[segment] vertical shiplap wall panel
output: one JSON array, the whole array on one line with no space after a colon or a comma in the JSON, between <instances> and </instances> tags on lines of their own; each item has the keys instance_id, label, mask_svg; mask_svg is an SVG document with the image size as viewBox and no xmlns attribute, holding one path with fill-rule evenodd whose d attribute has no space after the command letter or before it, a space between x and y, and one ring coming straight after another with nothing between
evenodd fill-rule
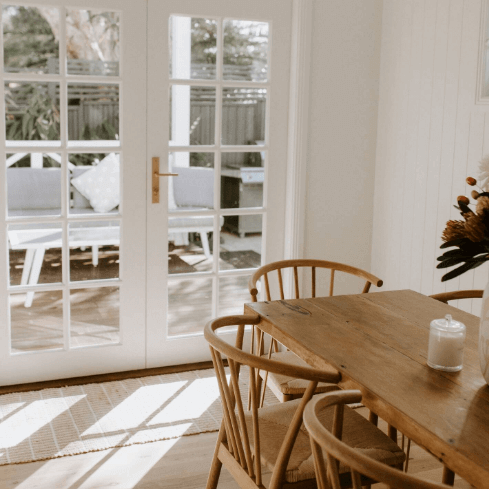
<instances>
[{"instance_id":1,"label":"vertical shiplap wall panel","mask_svg":"<svg viewBox=\"0 0 489 489\"><path fill-rule=\"evenodd\" d=\"M476 111L471 114L470 129L467 171L467 176L473 176L478 174L479 162L483 155L484 147L484 137L486 116L485 113ZM484 288L487 281L487 272L486 268L481 266L471 274L467 274L466 283L470 284L469 279L472 278L472 284L470 288L478 289ZM472 303L472 313L476 314L480 314L481 300L474 301Z\"/></svg>"},{"instance_id":2,"label":"vertical shiplap wall panel","mask_svg":"<svg viewBox=\"0 0 489 489\"><path fill-rule=\"evenodd\" d=\"M433 86L435 39L436 35L435 30L437 15L437 2L425 1L423 37L423 47L421 55L422 62L419 99L419 118L417 138L417 154L413 164L416 177L415 179L414 200L413 204L414 210L414 215L411 239L411 271L409 288L417 291L421 290L422 274L422 269L419 258L423 252L423 241L420 237L424 235L424 231L426 211L427 193L432 189L428 186L426 170L429 160L429 155L431 128L431 106L433 94Z\"/></svg>"},{"instance_id":3,"label":"vertical shiplap wall panel","mask_svg":"<svg viewBox=\"0 0 489 489\"><path fill-rule=\"evenodd\" d=\"M424 232L417 238L423 240L423 253L421 257L422 277L421 290L432 294L434 277L434 251L438 243L437 228L439 192L439 184L441 173L441 150L444 122L445 89L447 58L448 31L449 23L450 1L444 0L426 0L430 2L437 2L437 8L436 22L433 27L435 32L435 47L433 61L433 74L429 152L427 170L427 180L428 188L425 212L426 216Z\"/></svg>"},{"instance_id":4,"label":"vertical shiplap wall panel","mask_svg":"<svg viewBox=\"0 0 489 489\"><path fill-rule=\"evenodd\" d=\"M409 288L410 281L412 244L411 240L414 217L414 198L416 183L415 164L417 151L420 91L420 81L422 65L423 35L424 13L425 0L412 0L412 18L410 64L408 76L409 83L408 106L406 121L406 145L403 157L404 174L402 184L404 188L402 203L402 211L400 220L403 224L401 232L399 288Z\"/></svg>"},{"instance_id":5,"label":"vertical shiplap wall panel","mask_svg":"<svg viewBox=\"0 0 489 489\"><path fill-rule=\"evenodd\" d=\"M381 165L380 162L388 161L390 157L388 142L392 140L392 126L386 123L390 119L391 107L396 98L396 92L393 81L393 70L387 69L396 62L397 45L399 38L395 36L395 30L398 26L395 21L395 13L397 6L392 2L384 2L382 16L382 34L381 39L390 39L390 43L382 42L380 65L380 73L384 74L379 78L379 98L377 132L376 162L374 204L374 227L372 237L372 271L385 282L391 277L387 275L388 265L388 260L374 260L381 253L385 253L390 233L388 227L381 224L387 222L389 215L389 207L385 204L389 201L384 194L389 188L389 182L394 174L394 167L389 165ZM379 225L375 226L378 221Z\"/></svg>"},{"instance_id":6,"label":"vertical shiplap wall panel","mask_svg":"<svg viewBox=\"0 0 489 489\"><path fill-rule=\"evenodd\" d=\"M456 129L459 88L459 84L463 15L463 6L464 0L452 0L444 3L450 4L446 51L446 67L443 112L443 126L440 156L440 173L438 199L438 216L436 230L436 246L432 256L432 263L436 264L436 258L439 254L439 247L442 243L441 235L448 217L452 214L453 204L452 188L455 165L454 156L456 137ZM441 284L441 277L447 272L434 268L434 291L438 292L458 289L459 277L445 284Z\"/></svg>"},{"instance_id":7,"label":"vertical shiplap wall panel","mask_svg":"<svg viewBox=\"0 0 489 489\"><path fill-rule=\"evenodd\" d=\"M393 113L398 114L398 118L392 119L392 138L400 144L387 146L387 158L391 165L391 172L389 176L389 185L383 190L390 200L386 222L390 223L391 229L386 241L386 252L389 262L395 261L399 264L401 249L403 224L401 218L404 193L407 189L403 186L404 178L404 161L406 148L407 130L406 122L408 111L410 78L411 44L411 38L410 33L412 29L413 11L413 0L407 0L402 3L393 20L396 26L396 30L402 34L395 44L397 48L394 57L395 69L392 82L397 91L392 98L388 108L389 114ZM391 281L400 282L401 278L399 266L386 270ZM404 97L399 97L399 92L403 93Z\"/></svg>"},{"instance_id":8,"label":"vertical shiplap wall panel","mask_svg":"<svg viewBox=\"0 0 489 489\"><path fill-rule=\"evenodd\" d=\"M489 152L489 107L475 105L481 10L481 0L390 0L384 3L376 174L372 260L372 271L383 278L386 289L410 288L427 294L464 288L484 288L489 271L485 266L446 283L441 283L442 271L436 270L436 258L440 253L441 235L447 220L460 218L454 206L457 195L471 193L464 179L469 175L477 177L479 160ZM480 303L473 301L459 306L477 313Z\"/></svg>"},{"instance_id":9,"label":"vertical shiplap wall panel","mask_svg":"<svg viewBox=\"0 0 489 489\"><path fill-rule=\"evenodd\" d=\"M383 279L384 283L391 280L392 267L388 265L392 259L375 260L376 257L380 257L386 254L390 244L391 234L389 226L384 223L392 222L396 217L390 206L386 204L395 198L391 183L394 178L395 168L393 164L380 166L380 162L392 161L391 144L388 143L394 138L393 125L388 123L391 118L397 99L397 91L394 85L394 71L389 68L395 66L398 58L400 39L395 33L400 27L402 22L398 6L393 2L384 2L383 6L382 27L382 52L380 65L379 94L377 140L374 203L374 227L372 239L372 269L375 274Z\"/></svg>"},{"instance_id":10,"label":"vertical shiplap wall panel","mask_svg":"<svg viewBox=\"0 0 489 489\"><path fill-rule=\"evenodd\" d=\"M477 87L475 74L478 68L478 56L479 30L470 27L480 23L481 7L479 2L465 1L464 5L459 83L458 109L456 139L454 158L454 171L452 189L452 197L468 193L468 187L465 182L467 176L476 176L478 172L478 162L481 156L480 149L480 143L476 143L479 152L470 157L471 142L475 140L470 138L473 130L475 134L479 133L477 124L473 124L473 106ZM470 274L464 274L459 277L458 286L460 290L474 288L474 273ZM462 309L471 312L475 301L459 301L457 306ZM453 218L460 218L458 211L451 206ZM481 304L477 304L477 314L479 314Z\"/></svg>"}]
</instances>

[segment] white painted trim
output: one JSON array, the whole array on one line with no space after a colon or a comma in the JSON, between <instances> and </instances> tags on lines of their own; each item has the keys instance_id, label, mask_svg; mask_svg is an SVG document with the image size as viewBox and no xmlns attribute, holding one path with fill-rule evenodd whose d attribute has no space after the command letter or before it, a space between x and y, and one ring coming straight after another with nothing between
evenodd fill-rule
<instances>
[{"instance_id":1,"label":"white painted trim","mask_svg":"<svg viewBox=\"0 0 489 489\"><path fill-rule=\"evenodd\" d=\"M312 13L312 2L308 0L293 0L290 87L288 148L287 169L287 181L285 219L285 231L284 258L289 259L303 257L304 243L306 174L308 131L310 71L311 57Z\"/></svg>"}]
</instances>

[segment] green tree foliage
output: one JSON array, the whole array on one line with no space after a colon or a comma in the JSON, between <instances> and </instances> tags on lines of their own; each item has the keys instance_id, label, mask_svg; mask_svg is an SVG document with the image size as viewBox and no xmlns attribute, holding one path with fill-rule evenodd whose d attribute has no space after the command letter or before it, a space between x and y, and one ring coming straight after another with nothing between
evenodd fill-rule
<instances>
[{"instance_id":1,"label":"green tree foliage","mask_svg":"<svg viewBox=\"0 0 489 489\"><path fill-rule=\"evenodd\" d=\"M229 21L225 23L224 32L224 46L223 59L225 65L231 65L248 66L253 64L253 61L262 60L266 60L266 54L267 44L264 35L268 35L268 28L264 34L263 30L265 24L260 24L248 22L233 22ZM216 64L216 35L217 30L215 21L199 18L192 18L191 63Z\"/></svg>"},{"instance_id":2,"label":"green tree foliage","mask_svg":"<svg viewBox=\"0 0 489 489\"><path fill-rule=\"evenodd\" d=\"M6 90L6 125L7 139L12 140L58 140L60 133L60 117L58 108L49 96L44 86L33 84L23 84L15 90L15 98L13 95L13 91L9 89ZM17 103L18 99L27 100L27 106L20 108Z\"/></svg>"},{"instance_id":3,"label":"green tree foliage","mask_svg":"<svg viewBox=\"0 0 489 489\"><path fill-rule=\"evenodd\" d=\"M45 66L49 58L59 58L59 48L53 32L49 24L46 20L40 13L38 9L33 7L18 7L10 6L4 8L4 22L3 26L4 52L4 62L6 67L31 70Z\"/></svg>"}]
</instances>

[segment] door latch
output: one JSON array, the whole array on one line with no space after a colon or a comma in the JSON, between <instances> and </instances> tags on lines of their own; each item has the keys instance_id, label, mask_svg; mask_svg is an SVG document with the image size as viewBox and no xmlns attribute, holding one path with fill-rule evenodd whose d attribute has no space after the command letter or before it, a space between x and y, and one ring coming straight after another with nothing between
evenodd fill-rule
<instances>
[{"instance_id":1,"label":"door latch","mask_svg":"<svg viewBox=\"0 0 489 489\"><path fill-rule=\"evenodd\" d=\"M159 173L160 157L153 157L152 160L152 203L160 203L160 185L159 178L163 176L168 177L178 176L177 173Z\"/></svg>"}]
</instances>

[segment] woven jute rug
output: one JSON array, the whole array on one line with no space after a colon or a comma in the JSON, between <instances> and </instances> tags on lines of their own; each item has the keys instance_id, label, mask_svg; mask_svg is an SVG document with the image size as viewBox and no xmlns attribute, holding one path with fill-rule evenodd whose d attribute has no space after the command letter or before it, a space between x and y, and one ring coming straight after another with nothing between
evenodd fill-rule
<instances>
[{"instance_id":1,"label":"woven jute rug","mask_svg":"<svg viewBox=\"0 0 489 489\"><path fill-rule=\"evenodd\" d=\"M37 461L140 443L144 443L219 430L222 415L218 385L214 372L210 369L173 374L153 376L126 380L17 393L0 396L0 465ZM240 375L243 386L242 392L247 392L247 368L243 368ZM278 402L268 389L264 405L270 405Z\"/></svg>"}]
</instances>

